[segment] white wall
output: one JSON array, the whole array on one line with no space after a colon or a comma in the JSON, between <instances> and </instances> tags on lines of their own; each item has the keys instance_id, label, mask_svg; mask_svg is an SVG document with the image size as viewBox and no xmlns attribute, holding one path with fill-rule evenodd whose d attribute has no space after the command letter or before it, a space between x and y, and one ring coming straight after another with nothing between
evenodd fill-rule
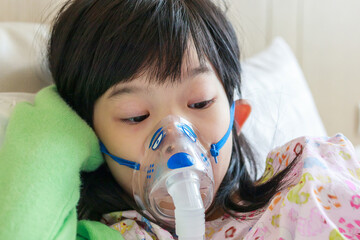
<instances>
[{"instance_id":1,"label":"white wall","mask_svg":"<svg viewBox=\"0 0 360 240\"><path fill-rule=\"evenodd\" d=\"M0 0L0 21L14 21L37 22L49 22L52 18L54 16L55 10L60 8L59 7L68 0Z\"/></svg>"},{"instance_id":2,"label":"white wall","mask_svg":"<svg viewBox=\"0 0 360 240\"><path fill-rule=\"evenodd\" d=\"M329 135L333 135L338 132L342 132L356 145L360 144L360 136L358 132L359 113L357 107L360 101L360 1L355 0L235 0L230 0L229 16L238 31L245 59L265 48L275 36L282 36L290 45L298 59L313 94L318 109Z\"/></svg>"}]
</instances>

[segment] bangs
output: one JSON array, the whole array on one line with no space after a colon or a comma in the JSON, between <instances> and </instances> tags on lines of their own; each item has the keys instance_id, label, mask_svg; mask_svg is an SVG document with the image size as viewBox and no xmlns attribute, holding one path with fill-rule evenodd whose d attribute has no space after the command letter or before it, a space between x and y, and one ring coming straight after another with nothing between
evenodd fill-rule
<instances>
[{"instance_id":1,"label":"bangs","mask_svg":"<svg viewBox=\"0 0 360 240\"><path fill-rule=\"evenodd\" d=\"M195 9L184 4L185 1L169 0L143 1L147 4L135 4L130 1L125 2L129 6L126 6L121 9L130 9L126 12L118 12L115 7L110 22L118 22L123 23L114 28L112 24L108 24L104 29L103 36L103 41L100 41L96 59L101 59L101 55L107 56L109 60L103 68L107 74L101 74L101 78L113 85L117 83L129 81L142 75L146 72L147 81L162 84L169 82L173 83L180 80L181 70L183 65L183 61L187 61L187 56L190 50L195 47L200 66L204 64L206 59L216 61L218 57L215 45L203 19L198 14L199 10ZM97 63L101 66L101 60Z\"/></svg>"}]
</instances>

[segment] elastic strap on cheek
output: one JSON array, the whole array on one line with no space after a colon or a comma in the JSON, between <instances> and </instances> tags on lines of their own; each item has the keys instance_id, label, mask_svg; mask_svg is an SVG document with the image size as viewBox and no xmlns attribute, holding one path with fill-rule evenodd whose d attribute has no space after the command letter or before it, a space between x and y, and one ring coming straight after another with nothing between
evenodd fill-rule
<instances>
[{"instance_id":1,"label":"elastic strap on cheek","mask_svg":"<svg viewBox=\"0 0 360 240\"><path fill-rule=\"evenodd\" d=\"M226 133L220 141L215 144L211 144L210 152L213 157L214 157L215 161L216 164L218 162L217 157L219 154L219 150L223 147L230 135L232 128L233 128L234 116L235 103L233 103L230 110L230 122L229 127Z\"/></svg>"},{"instance_id":2,"label":"elastic strap on cheek","mask_svg":"<svg viewBox=\"0 0 360 240\"><path fill-rule=\"evenodd\" d=\"M102 153L106 154L112 158L115 161L121 165L126 166L135 170L139 170L140 168L140 164L135 162L134 162L124 159L117 157L109 153L104 144L100 141L99 140L100 149Z\"/></svg>"}]
</instances>

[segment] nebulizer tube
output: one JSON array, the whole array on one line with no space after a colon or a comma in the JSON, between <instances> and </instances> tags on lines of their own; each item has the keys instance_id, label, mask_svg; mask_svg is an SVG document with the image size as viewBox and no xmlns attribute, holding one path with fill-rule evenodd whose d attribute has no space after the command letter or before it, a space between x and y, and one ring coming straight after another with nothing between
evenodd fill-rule
<instances>
[{"instance_id":1,"label":"nebulizer tube","mask_svg":"<svg viewBox=\"0 0 360 240\"><path fill-rule=\"evenodd\" d=\"M169 177L166 181L167 191L171 196L173 200L175 207L175 224L176 232L179 240L203 240L205 235L205 211L200 191L200 185L199 178L196 173L190 170L189 171L185 170L175 174Z\"/></svg>"}]
</instances>

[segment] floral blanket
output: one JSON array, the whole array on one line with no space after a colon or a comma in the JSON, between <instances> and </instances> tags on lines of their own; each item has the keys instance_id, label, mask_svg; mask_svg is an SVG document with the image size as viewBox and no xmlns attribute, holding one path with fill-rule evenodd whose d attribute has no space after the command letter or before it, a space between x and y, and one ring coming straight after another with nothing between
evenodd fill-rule
<instances>
[{"instance_id":1,"label":"floral blanket","mask_svg":"<svg viewBox=\"0 0 360 240\"><path fill-rule=\"evenodd\" d=\"M327 239L331 240L346 239L360 240L360 164L355 155L353 146L349 140L340 133L330 138L326 137L318 138L303 137L295 139L286 144L271 151L267 156L266 169L261 181L266 181L289 164L296 158L297 163L290 173L286 178L286 182L290 184L288 188L276 194L266 208L254 213L243 214L236 218L230 216L226 214L220 218L206 223L206 239L272 239L281 240L304 239ZM111 213L104 215L102 221L122 233L125 239L151 240L155 239L164 240L175 238L170 233L145 219L135 211L124 211Z\"/></svg>"}]
</instances>

